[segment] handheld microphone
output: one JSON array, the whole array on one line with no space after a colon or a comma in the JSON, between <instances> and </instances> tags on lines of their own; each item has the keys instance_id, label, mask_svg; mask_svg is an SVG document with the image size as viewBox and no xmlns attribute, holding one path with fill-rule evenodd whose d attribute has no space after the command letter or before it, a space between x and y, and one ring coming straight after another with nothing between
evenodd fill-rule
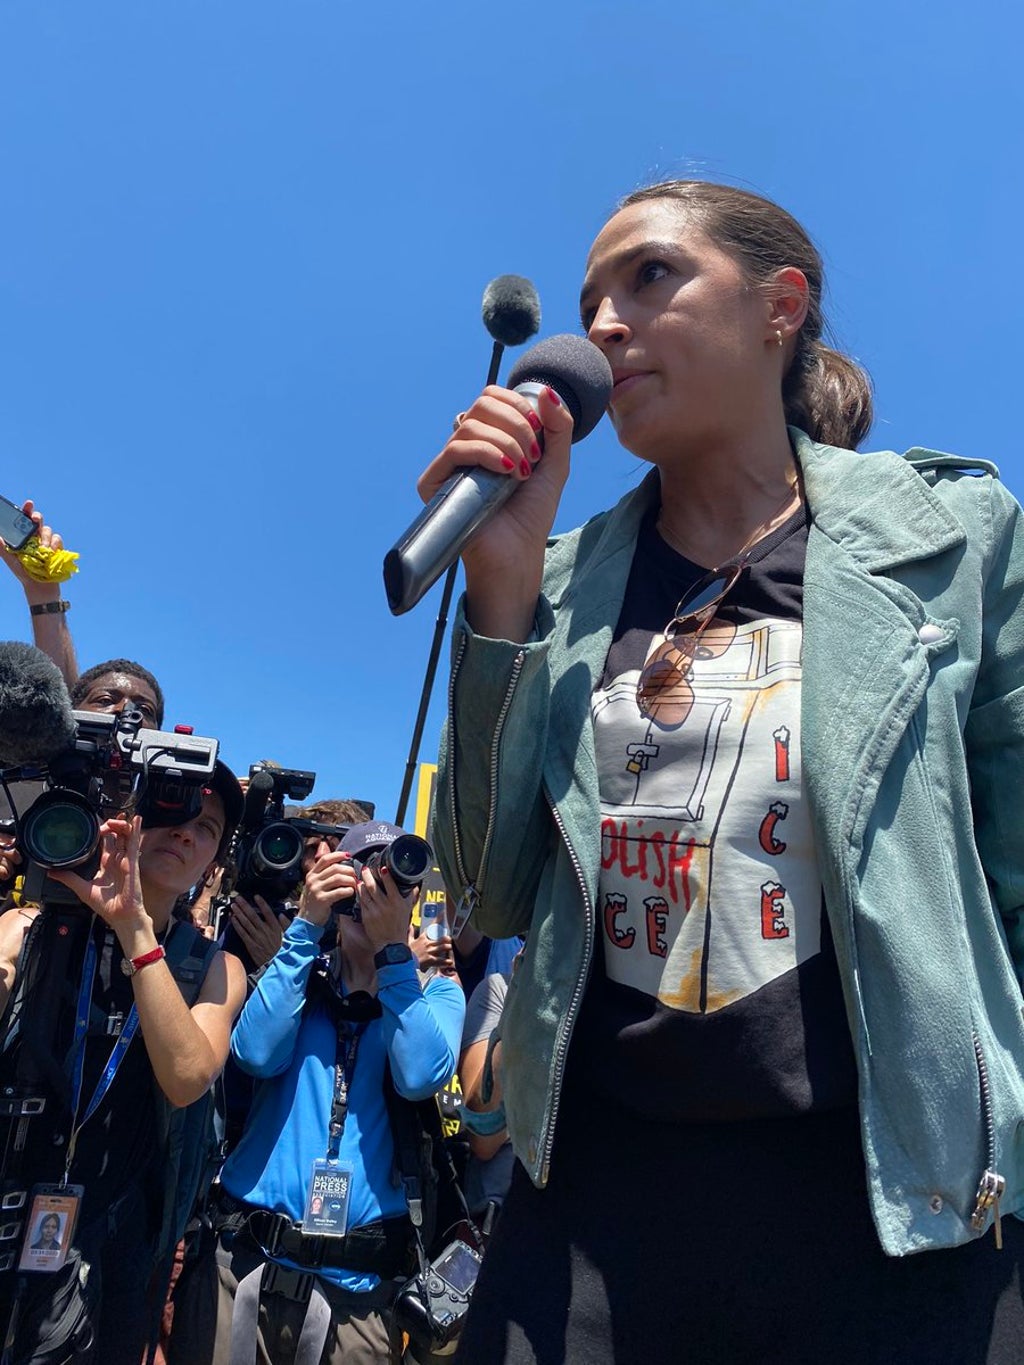
<instances>
[{"instance_id":1,"label":"handheld microphone","mask_svg":"<svg viewBox=\"0 0 1024 1365\"><path fill-rule=\"evenodd\" d=\"M399 615L414 607L445 569L453 563L474 533L499 510L518 487L517 479L475 467L461 471L449 478L385 557L383 571L388 604L393 614ZM540 343L520 358L508 377L507 386L524 395L536 406L542 388L551 387L568 409L574 421L572 443L580 441L593 430L607 406L613 385L610 366L602 351L579 335L563 334Z\"/></svg>"},{"instance_id":2,"label":"handheld microphone","mask_svg":"<svg viewBox=\"0 0 1024 1365\"><path fill-rule=\"evenodd\" d=\"M46 762L72 746L77 733L77 727L66 685L56 665L39 649L20 642L0 642L0 765L9 767Z\"/></svg>"}]
</instances>

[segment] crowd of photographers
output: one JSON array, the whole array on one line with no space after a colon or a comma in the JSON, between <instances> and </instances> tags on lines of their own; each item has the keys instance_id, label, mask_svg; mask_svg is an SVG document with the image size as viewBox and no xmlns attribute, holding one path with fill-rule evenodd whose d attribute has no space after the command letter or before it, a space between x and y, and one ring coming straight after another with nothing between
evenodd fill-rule
<instances>
[{"instance_id":1,"label":"crowd of photographers","mask_svg":"<svg viewBox=\"0 0 1024 1365\"><path fill-rule=\"evenodd\" d=\"M207 742L164 732L165 699L154 672L123 657L100 662L79 675L61 582L41 581L10 548L0 551L28 601L34 643L59 671L78 717L69 751L19 768L0 755L12 810L0 836L0 881L6 900L0 919L0 1120L4 1141L0 1191L0 1325L3 1365L51 1362L198 1365L424 1362L453 1349L488 1231L510 1178L511 1158L501 1105L499 1044L491 1043L519 940L493 944L467 925L453 944L442 922L417 935L417 891L432 862L426 843L374 817L372 802L309 800L316 775L259 761L240 782ZM44 555L62 544L28 501L22 510ZM85 713L116 718L94 731Z\"/></svg>"}]
</instances>

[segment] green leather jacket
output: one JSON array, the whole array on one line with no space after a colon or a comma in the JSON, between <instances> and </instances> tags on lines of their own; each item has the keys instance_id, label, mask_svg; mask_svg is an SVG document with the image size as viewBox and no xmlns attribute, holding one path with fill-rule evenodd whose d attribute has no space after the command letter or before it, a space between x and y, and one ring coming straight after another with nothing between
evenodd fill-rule
<instances>
[{"instance_id":1,"label":"green leather jacket","mask_svg":"<svg viewBox=\"0 0 1024 1365\"><path fill-rule=\"evenodd\" d=\"M1024 1207L1024 1031L1021 978L1024 967L1024 517L990 465L926 451L861 454L820 445L792 430L811 517L805 570L802 757L820 868L858 1065L861 1126L873 1213L883 1248L893 1255L969 1241L990 1226L993 1215ZM526 956L512 981L502 1025L505 1104L514 1147L538 1186L546 1181L565 1059L593 953L600 856L599 801L590 702L618 618L641 517L658 492L656 470L610 511L550 543L532 640L522 645L476 637L461 615L454 628L450 712L442 747L435 832L445 882L474 901L476 923L494 937L530 931Z\"/></svg>"}]
</instances>

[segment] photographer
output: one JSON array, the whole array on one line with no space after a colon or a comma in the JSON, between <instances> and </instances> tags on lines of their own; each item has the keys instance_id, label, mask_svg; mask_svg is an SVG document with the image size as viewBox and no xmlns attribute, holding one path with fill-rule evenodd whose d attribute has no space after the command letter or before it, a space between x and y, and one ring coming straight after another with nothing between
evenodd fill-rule
<instances>
[{"instance_id":1,"label":"photographer","mask_svg":"<svg viewBox=\"0 0 1024 1365\"><path fill-rule=\"evenodd\" d=\"M295 913L298 886L288 889L287 899L273 904L260 894L247 898L236 891L231 899L230 918L223 940L225 948L240 957L250 973L258 970L269 962L281 947L284 931ZM352 826L365 823L370 817L362 807L352 800L326 799L308 806L293 808L290 818L306 819L317 823ZM322 840L315 835L304 840L301 874L303 879L313 870ZM331 835L326 841L331 851L337 848L341 836Z\"/></svg>"},{"instance_id":2,"label":"photographer","mask_svg":"<svg viewBox=\"0 0 1024 1365\"><path fill-rule=\"evenodd\" d=\"M220 856L242 811L242 792L230 770L219 761L197 816L179 825L142 829L140 819L108 819L101 828L100 867L90 881L71 871L50 871L93 915L56 905L13 913L32 922L19 957L3 963L5 996L11 993L6 1040L31 1051L47 1091L45 1109L36 1118L18 1182L28 1188L59 1184L73 1204L71 1252L55 1272L18 1278L13 1364L71 1359L78 1365L139 1365L163 1300L169 1254L180 1236L202 1174L201 1140L208 1114L208 1091L226 1060L231 1025L244 997L244 974L239 961L206 943L190 925L171 920L175 904ZM53 1001L31 989L58 950L81 968L58 982ZM45 1012L55 1023L51 1040L39 1021Z\"/></svg>"},{"instance_id":3,"label":"photographer","mask_svg":"<svg viewBox=\"0 0 1024 1365\"><path fill-rule=\"evenodd\" d=\"M387 1314L397 1278L412 1269L412 1238L402 1186L392 1178L395 1150L385 1091L387 1068L398 1095L412 1101L434 1095L454 1073L464 1013L463 996L455 983L438 976L421 985L407 942L414 893L403 895L386 868L356 870L351 859L367 857L382 827L375 824L354 828L335 852L323 841L302 892L298 913L246 1006L232 1038L232 1056L260 1081L247 1129L221 1174L220 1219L221 1260L215 1321L201 1321L197 1313L176 1324L170 1359L178 1365L210 1360L226 1365L235 1350L276 1362L301 1335L302 1361L389 1362ZM314 1212L315 1177L348 1172L344 1213L328 1199L328 1211ZM320 942L337 906L338 943L329 959L318 958Z\"/></svg>"},{"instance_id":4,"label":"photographer","mask_svg":"<svg viewBox=\"0 0 1024 1365\"><path fill-rule=\"evenodd\" d=\"M117 715L129 706L142 712L142 728L161 728L164 716L164 697L158 681L150 671L134 661L120 658L101 662L68 682L68 674L61 669L69 688L71 703L75 710ZM0 887L6 892L18 871L22 860L16 849L13 834L0 833ZM5 916L0 916L0 974L5 955L16 958L21 944L21 929L25 924L24 916L4 925ZM26 580L26 594L41 590L45 587L29 579L16 556L3 549L12 572ZM42 627L37 625L35 644L53 658L53 651L46 648L41 638ZM35 620L60 621L62 630L67 634L64 616L51 615ZM40 530L41 543L50 545L48 526ZM59 548L60 536L52 536L52 543Z\"/></svg>"},{"instance_id":5,"label":"photographer","mask_svg":"<svg viewBox=\"0 0 1024 1365\"><path fill-rule=\"evenodd\" d=\"M136 662L121 657L96 664L81 674L69 689L74 709L112 714L121 712L126 706L132 706L142 712L144 728L162 728L164 719L164 698L159 683L151 672Z\"/></svg>"}]
</instances>

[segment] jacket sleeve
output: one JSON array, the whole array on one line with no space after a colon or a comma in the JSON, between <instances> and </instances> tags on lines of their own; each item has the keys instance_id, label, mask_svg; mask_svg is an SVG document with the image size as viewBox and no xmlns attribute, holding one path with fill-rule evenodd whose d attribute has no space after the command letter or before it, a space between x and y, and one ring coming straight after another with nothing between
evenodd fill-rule
<instances>
[{"instance_id":1,"label":"jacket sleeve","mask_svg":"<svg viewBox=\"0 0 1024 1365\"><path fill-rule=\"evenodd\" d=\"M396 1091L406 1099L415 1100L427 1098L443 1088L455 1073L465 1013L465 997L457 982L435 975L422 988L414 961L381 968L378 973L378 992L383 1011L384 1038Z\"/></svg>"},{"instance_id":2,"label":"jacket sleeve","mask_svg":"<svg viewBox=\"0 0 1024 1365\"><path fill-rule=\"evenodd\" d=\"M469 628L461 602L453 633L449 713L442 740L433 828L440 868L450 895L458 899L471 887L476 893L475 923L491 938L503 938L527 931L552 826L540 784L548 729L550 686L547 639L554 624L551 608L541 596L532 640L520 645L478 636Z\"/></svg>"},{"instance_id":3,"label":"jacket sleeve","mask_svg":"<svg viewBox=\"0 0 1024 1365\"><path fill-rule=\"evenodd\" d=\"M990 481L990 520L992 539L984 583L981 660L965 732L978 849L1003 923L1019 979L1024 983L1024 735L1024 512L998 480Z\"/></svg>"},{"instance_id":4,"label":"jacket sleeve","mask_svg":"<svg viewBox=\"0 0 1024 1365\"><path fill-rule=\"evenodd\" d=\"M231 1053L242 1070L263 1079L284 1073L291 1063L305 1003L309 974L317 955L324 928L296 917L285 931L281 948L268 965L242 1011L231 1037Z\"/></svg>"}]
</instances>

